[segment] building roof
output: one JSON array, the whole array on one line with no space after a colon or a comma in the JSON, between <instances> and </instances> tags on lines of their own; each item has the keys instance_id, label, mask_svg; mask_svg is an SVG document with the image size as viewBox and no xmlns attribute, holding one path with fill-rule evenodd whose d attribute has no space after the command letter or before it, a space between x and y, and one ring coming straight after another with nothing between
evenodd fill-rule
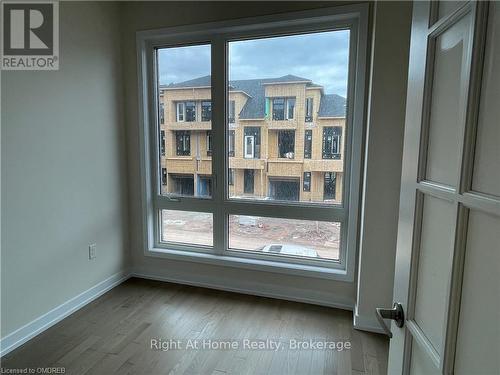
<instances>
[{"instance_id":1,"label":"building roof","mask_svg":"<svg viewBox=\"0 0 500 375\"><path fill-rule=\"evenodd\" d=\"M346 111L346 99L340 95L334 94L330 94L328 95L322 95L320 103L320 107L318 115L320 117L345 117Z\"/></svg>"},{"instance_id":2,"label":"building roof","mask_svg":"<svg viewBox=\"0 0 500 375\"><path fill-rule=\"evenodd\" d=\"M311 80L289 74L281 77L261 79L237 80L233 80L229 82L230 91L242 91L247 94L249 98L239 115L239 119L263 119L265 115L266 100L265 95L265 85L276 84L305 83L308 88L317 88L322 90L319 112L318 117L345 117L346 109L346 98L336 94L327 95L323 93L322 86L314 83ZM211 75L205 76L177 83L161 86L162 89L175 89L192 88L211 87Z\"/></svg>"}]
</instances>

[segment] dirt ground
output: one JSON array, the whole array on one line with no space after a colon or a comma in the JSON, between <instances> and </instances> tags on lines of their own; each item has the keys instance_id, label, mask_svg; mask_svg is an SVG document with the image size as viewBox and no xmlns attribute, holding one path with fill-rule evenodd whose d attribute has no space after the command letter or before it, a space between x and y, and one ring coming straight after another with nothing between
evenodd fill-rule
<instances>
[{"instance_id":1,"label":"dirt ground","mask_svg":"<svg viewBox=\"0 0 500 375\"><path fill-rule=\"evenodd\" d=\"M303 220L298 220L232 215L229 221L229 247L235 249L253 251L270 244L286 244L307 247L315 250L320 257L328 259L339 259L340 223ZM186 243L211 246L213 229L212 214L206 213L175 211L164 211L162 218L162 241Z\"/></svg>"}]
</instances>

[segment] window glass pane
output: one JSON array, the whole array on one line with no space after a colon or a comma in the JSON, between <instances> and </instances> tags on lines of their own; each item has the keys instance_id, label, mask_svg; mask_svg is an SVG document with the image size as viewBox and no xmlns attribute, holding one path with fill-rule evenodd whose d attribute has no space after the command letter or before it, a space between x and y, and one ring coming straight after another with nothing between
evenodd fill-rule
<instances>
[{"instance_id":1,"label":"window glass pane","mask_svg":"<svg viewBox=\"0 0 500 375\"><path fill-rule=\"evenodd\" d=\"M349 57L349 30L338 30L325 32L235 41L229 42L228 133L228 167L232 169L232 186L228 189L229 198L240 199L296 201L311 203L342 204L345 161L346 103ZM308 181L303 181L306 172Z\"/></svg>"},{"instance_id":2,"label":"window glass pane","mask_svg":"<svg viewBox=\"0 0 500 375\"><path fill-rule=\"evenodd\" d=\"M179 243L193 245L213 246L213 217L212 213L207 213L187 211L171 210L161 210L160 216L161 218L161 241L166 242Z\"/></svg>"},{"instance_id":3,"label":"window glass pane","mask_svg":"<svg viewBox=\"0 0 500 375\"><path fill-rule=\"evenodd\" d=\"M340 232L341 224L337 222L330 222L262 217L235 215L229 215L229 248L236 250L255 252L261 254L276 255L286 257L311 258L317 259L338 260L339 256Z\"/></svg>"},{"instance_id":4,"label":"window glass pane","mask_svg":"<svg viewBox=\"0 0 500 375\"><path fill-rule=\"evenodd\" d=\"M212 191L212 147L213 141L211 131L212 108L211 103L211 73L210 45L196 45L187 47L162 48L157 50L159 99L160 149L160 177L161 195L192 196L203 198L211 197Z\"/></svg>"}]
</instances>

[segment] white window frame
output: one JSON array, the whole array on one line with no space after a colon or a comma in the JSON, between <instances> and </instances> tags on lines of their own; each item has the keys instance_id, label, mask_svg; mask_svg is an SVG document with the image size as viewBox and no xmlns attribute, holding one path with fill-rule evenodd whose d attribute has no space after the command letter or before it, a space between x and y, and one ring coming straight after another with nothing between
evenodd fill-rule
<instances>
[{"instance_id":1,"label":"white window frame","mask_svg":"<svg viewBox=\"0 0 500 375\"><path fill-rule=\"evenodd\" d=\"M183 102L177 102L176 105L176 121L179 122L184 122L185 120L186 113L185 112L185 103ZM180 109L182 106L182 110ZM181 120L181 116L182 114L182 118Z\"/></svg>"},{"instance_id":2,"label":"white window frame","mask_svg":"<svg viewBox=\"0 0 500 375\"><path fill-rule=\"evenodd\" d=\"M255 136L251 135L245 135L244 138L244 158L249 159L253 159L255 155ZM251 147L248 147L248 143L247 140L251 140Z\"/></svg>"},{"instance_id":3,"label":"white window frame","mask_svg":"<svg viewBox=\"0 0 500 375\"><path fill-rule=\"evenodd\" d=\"M369 4L355 4L329 8L220 22L144 31L137 32L138 81L139 87L139 111L144 255L150 256L267 271L353 282L354 278L358 239L359 214L362 162L362 142L364 132L367 48ZM157 107L158 87L155 78L157 74L156 48L211 43L212 108L213 140L227 139L229 128L226 124L229 94L227 84L227 43L237 40L334 30L350 29L350 57L349 62L348 107L346 121L346 150L342 204L309 204L302 202L249 201L242 199L229 199L227 145L223 142L214 142L212 159L213 177L213 193L211 198L179 197L162 196L159 184L159 124ZM260 255L253 252L236 251L228 248L228 215L245 215L308 220L336 221L342 223L340 261L319 261L315 259L294 259L273 255ZM163 209L213 213L214 247L193 246L188 244L160 243L159 212Z\"/></svg>"}]
</instances>

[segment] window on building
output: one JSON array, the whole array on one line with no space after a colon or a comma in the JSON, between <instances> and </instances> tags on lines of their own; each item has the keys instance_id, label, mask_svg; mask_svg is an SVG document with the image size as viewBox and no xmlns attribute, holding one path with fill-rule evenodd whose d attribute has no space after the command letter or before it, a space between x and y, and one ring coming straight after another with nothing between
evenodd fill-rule
<instances>
[{"instance_id":1,"label":"window on building","mask_svg":"<svg viewBox=\"0 0 500 375\"><path fill-rule=\"evenodd\" d=\"M187 101L185 102L178 102L176 107L177 109L177 122L192 122L196 121L196 102L194 101Z\"/></svg>"},{"instance_id":2,"label":"window on building","mask_svg":"<svg viewBox=\"0 0 500 375\"><path fill-rule=\"evenodd\" d=\"M278 140L279 158L294 159L295 155L295 131L291 130L278 130Z\"/></svg>"},{"instance_id":3,"label":"window on building","mask_svg":"<svg viewBox=\"0 0 500 375\"><path fill-rule=\"evenodd\" d=\"M160 113L160 124L164 124L165 112L165 107L163 101L162 102L161 100L159 109Z\"/></svg>"},{"instance_id":4,"label":"window on building","mask_svg":"<svg viewBox=\"0 0 500 375\"><path fill-rule=\"evenodd\" d=\"M323 148L322 155L323 159L341 159L341 153L340 148L341 142L342 128L337 126L333 127L323 127Z\"/></svg>"},{"instance_id":5,"label":"window on building","mask_svg":"<svg viewBox=\"0 0 500 375\"><path fill-rule=\"evenodd\" d=\"M177 122L184 122L185 120L185 103L182 102L178 102L176 106L176 118Z\"/></svg>"},{"instance_id":6,"label":"window on building","mask_svg":"<svg viewBox=\"0 0 500 375\"><path fill-rule=\"evenodd\" d=\"M310 159L312 156L312 130L305 130L304 143L304 158L306 159Z\"/></svg>"},{"instance_id":7,"label":"window on building","mask_svg":"<svg viewBox=\"0 0 500 375\"><path fill-rule=\"evenodd\" d=\"M313 99L312 97L308 97L307 99L306 97L305 108L305 122L312 122L313 120Z\"/></svg>"},{"instance_id":8,"label":"window on building","mask_svg":"<svg viewBox=\"0 0 500 375\"><path fill-rule=\"evenodd\" d=\"M166 152L165 135L165 131L163 130L161 130L160 137L160 145L161 155L164 156L165 156Z\"/></svg>"},{"instance_id":9,"label":"window on building","mask_svg":"<svg viewBox=\"0 0 500 375\"><path fill-rule=\"evenodd\" d=\"M189 101L185 103L185 121L189 122L193 122L196 121L196 102L192 101Z\"/></svg>"},{"instance_id":10,"label":"window on building","mask_svg":"<svg viewBox=\"0 0 500 375\"><path fill-rule=\"evenodd\" d=\"M175 174L171 175L173 184L173 189L172 193L177 196L194 196L194 176L191 174Z\"/></svg>"},{"instance_id":11,"label":"window on building","mask_svg":"<svg viewBox=\"0 0 500 375\"><path fill-rule=\"evenodd\" d=\"M211 131L207 131L206 134L206 142L207 152L207 156L211 156L212 154L212 133Z\"/></svg>"},{"instance_id":12,"label":"window on building","mask_svg":"<svg viewBox=\"0 0 500 375\"><path fill-rule=\"evenodd\" d=\"M286 176L280 177L273 177L275 176L269 178L269 195L273 200L284 201L299 201L300 187L300 179Z\"/></svg>"},{"instance_id":13,"label":"window on building","mask_svg":"<svg viewBox=\"0 0 500 375\"><path fill-rule=\"evenodd\" d=\"M273 120L284 120L285 118L285 99L283 98L273 98L272 101L272 108Z\"/></svg>"},{"instance_id":14,"label":"window on building","mask_svg":"<svg viewBox=\"0 0 500 375\"><path fill-rule=\"evenodd\" d=\"M256 159L260 158L260 127L244 127L244 158L250 159L254 158Z\"/></svg>"},{"instance_id":15,"label":"window on building","mask_svg":"<svg viewBox=\"0 0 500 375\"><path fill-rule=\"evenodd\" d=\"M230 100L229 102L228 113L229 111L228 120L230 124L236 123L235 122L235 102L234 100Z\"/></svg>"},{"instance_id":16,"label":"window on building","mask_svg":"<svg viewBox=\"0 0 500 375\"><path fill-rule=\"evenodd\" d=\"M272 108L273 120L285 120L285 119L289 120L294 118L295 104L295 98L272 98Z\"/></svg>"},{"instance_id":17,"label":"window on building","mask_svg":"<svg viewBox=\"0 0 500 375\"><path fill-rule=\"evenodd\" d=\"M239 22L237 28L222 24L216 28L201 26L195 30L174 32L149 30L137 36L141 94L141 135L143 168L141 181L145 208L145 247L148 254L199 262L199 252L212 263L222 262L238 268L243 263L259 269L265 262L267 268L284 273L291 272L352 281L359 219L358 199L360 191L364 107L366 59L362 58L366 52L368 8L357 3L344 14L326 9L318 16L317 11L285 14L257 21ZM324 149L325 155L345 153L356 157L342 158L336 163L321 159L312 161L312 156ZM316 136L312 137L311 125L306 126L318 112L322 116ZM315 54L314 61L295 57L309 55L311 50L323 51L327 44L331 53ZM163 89L164 123L161 127L160 109L158 86ZM340 127L340 132L333 134L322 137L324 128ZM210 126L213 120L227 119L222 128ZM161 158L153 156L164 153L178 157ZM203 157L205 145L212 158ZM238 125L234 98L238 103ZM166 139L165 147L157 139Z\"/></svg>"},{"instance_id":18,"label":"window on building","mask_svg":"<svg viewBox=\"0 0 500 375\"><path fill-rule=\"evenodd\" d=\"M308 192L312 191L311 190L311 172L304 172L303 177L303 191Z\"/></svg>"},{"instance_id":19,"label":"window on building","mask_svg":"<svg viewBox=\"0 0 500 375\"><path fill-rule=\"evenodd\" d=\"M295 106L295 98L287 98L286 102L287 106L287 119L290 120L294 118Z\"/></svg>"},{"instance_id":20,"label":"window on building","mask_svg":"<svg viewBox=\"0 0 500 375\"><path fill-rule=\"evenodd\" d=\"M197 195L203 197L210 197L212 193L212 180L211 176L202 175L198 175Z\"/></svg>"},{"instance_id":21,"label":"window on building","mask_svg":"<svg viewBox=\"0 0 500 375\"><path fill-rule=\"evenodd\" d=\"M334 200L336 197L336 177L337 177L335 172L326 172L324 175L324 200Z\"/></svg>"},{"instance_id":22,"label":"window on building","mask_svg":"<svg viewBox=\"0 0 500 375\"><path fill-rule=\"evenodd\" d=\"M167 184L167 170L166 168L162 168L161 173L161 177L162 185L166 186Z\"/></svg>"},{"instance_id":23,"label":"window on building","mask_svg":"<svg viewBox=\"0 0 500 375\"><path fill-rule=\"evenodd\" d=\"M229 132L228 143L228 156L230 157L234 157L235 153L235 132L234 130L230 130Z\"/></svg>"},{"instance_id":24,"label":"window on building","mask_svg":"<svg viewBox=\"0 0 500 375\"><path fill-rule=\"evenodd\" d=\"M201 121L211 121L212 119L212 110L211 101L202 101L201 104Z\"/></svg>"},{"instance_id":25,"label":"window on building","mask_svg":"<svg viewBox=\"0 0 500 375\"><path fill-rule=\"evenodd\" d=\"M245 169L244 172L244 193L247 194L253 194L254 192L254 170L252 169Z\"/></svg>"},{"instance_id":26,"label":"window on building","mask_svg":"<svg viewBox=\"0 0 500 375\"><path fill-rule=\"evenodd\" d=\"M175 132L176 140L176 155L179 156L189 156L190 154L190 132L188 131L177 131Z\"/></svg>"}]
</instances>

